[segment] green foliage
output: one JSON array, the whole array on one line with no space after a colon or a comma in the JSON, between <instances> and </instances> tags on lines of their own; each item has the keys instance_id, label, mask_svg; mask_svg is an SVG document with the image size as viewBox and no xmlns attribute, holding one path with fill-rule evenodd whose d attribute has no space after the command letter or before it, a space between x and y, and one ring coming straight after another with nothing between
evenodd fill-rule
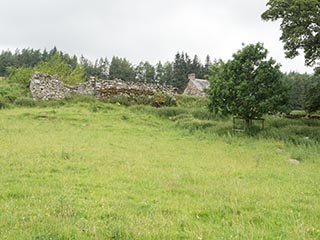
<instances>
[{"instance_id":1,"label":"green foliage","mask_svg":"<svg viewBox=\"0 0 320 240\"><path fill-rule=\"evenodd\" d=\"M173 65L173 73L172 86L176 87L178 90L178 92L182 93L186 87L188 82L188 74L193 73L195 73L196 77L199 78L205 78L205 77L208 73L208 69L211 63L210 58L208 55L206 58L206 63L204 67L196 54L192 60L187 53L180 53L178 52L175 56L174 62Z\"/></svg>"},{"instance_id":2,"label":"green foliage","mask_svg":"<svg viewBox=\"0 0 320 240\"><path fill-rule=\"evenodd\" d=\"M87 59L82 56L80 58L80 64L81 66L84 70L85 74L85 78L88 79L93 76L99 79L106 79L108 75L109 69L109 62L107 58L101 58L97 60L93 63Z\"/></svg>"},{"instance_id":3,"label":"green foliage","mask_svg":"<svg viewBox=\"0 0 320 240\"><path fill-rule=\"evenodd\" d=\"M59 53L55 53L48 61L39 63L33 70L35 71L33 72L43 72L49 74L54 74L58 75L59 79L60 79L67 84L72 85L79 83L84 81L84 72L82 68L78 65L75 66L75 68L71 68L67 63L60 55Z\"/></svg>"},{"instance_id":4,"label":"green foliage","mask_svg":"<svg viewBox=\"0 0 320 240\"><path fill-rule=\"evenodd\" d=\"M27 49L22 49L22 51L21 51L17 49L14 54L10 51L2 51L0 55L0 76L6 76L9 74L8 69L10 67L20 67L31 68L38 64L39 62L43 60L43 56L40 51L41 50Z\"/></svg>"},{"instance_id":5,"label":"green foliage","mask_svg":"<svg viewBox=\"0 0 320 240\"><path fill-rule=\"evenodd\" d=\"M207 75L209 67L211 63L209 55L206 58L204 66L196 54L192 60L187 53L178 53L175 58L174 63L170 62L161 63L160 61L154 66L147 61L143 61L136 66L130 63L127 59L114 56L110 64L107 58L99 58L92 62L81 55L79 59L74 55L72 56L59 50L55 47L49 51L45 50L23 49L21 51L17 49L13 54L11 51L2 51L0 55L0 76L10 76L12 82L16 81L26 86L32 74L28 73L34 71L40 71L52 74L57 74L66 83L70 85L83 81L93 76L99 79L122 79L126 81L137 81L160 84L161 85L171 85L175 87L182 93L188 81L187 74L194 72L198 78L203 78Z\"/></svg>"},{"instance_id":6,"label":"green foliage","mask_svg":"<svg viewBox=\"0 0 320 240\"><path fill-rule=\"evenodd\" d=\"M320 9L319 0L270 0L267 4L270 8L262 14L262 19L274 21L281 19L281 27L282 35L280 39L285 43L284 47L287 58L293 58L299 55L299 50L302 49L305 55L305 64L311 66L320 58L320 40L319 36L320 32Z\"/></svg>"},{"instance_id":7,"label":"green foliage","mask_svg":"<svg viewBox=\"0 0 320 240\"><path fill-rule=\"evenodd\" d=\"M209 94L210 104L210 110L217 112L221 112L224 114L230 114L247 119L260 118L265 113L277 111L284 111L286 102L286 90L281 81L281 73L279 69L279 65L272 59L267 60L267 50L259 43L255 45L248 45L233 55L233 59L225 63L221 61L217 63L211 68L211 72L209 76L210 84Z\"/></svg>"},{"instance_id":8,"label":"green foliage","mask_svg":"<svg viewBox=\"0 0 320 240\"><path fill-rule=\"evenodd\" d=\"M0 78L0 108L8 108L12 106L15 103L16 99L22 96L28 96L28 94L26 92L25 88L21 87L21 85L20 84L8 82L9 81L5 78Z\"/></svg>"},{"instance_id":9,"label":"green foliage","mask_svg":"<svg viewBox=\"0 0 320 240\"><path fill-rule=\"evenodd\" d=\"M41 50L28 49L30 48L20 50L18 49L13 53L10 51L2 51L0 55L0 76L7 76L11 73L7 70L10 68L33 68L42 62L46 62L55 55L58 54L62 60L68 64L71 68L75 68L77 64L77 56L69 56L69 55L57 50L55 46L53 49L48 52L46 50L40 51Z\"/></svg>"},{"instance_id":10,"label":"green foliage","mask_svg":"<svg viewBox=\"0 0 320 240\"><path fill-rule=\"evenodd\" d=\"M319 81L319 78L315 77L315 75L306 74L302 74L294 72L290 72L289 74L283 74L282 80L284 84L288 87L289 102L288 102L291 109L298 110L304 109L305 102L307 98L306 99L306 95L310 88L314 87Z\"/></svg>"},{"instance_id":11,"label":"green foliage","mask_svg":"<svg viewBox=\"0 0 320 240\"><path fill-rule=\"evenodd\" d=\"M165 62L163 65L161 62L158 62L155 67L155 83L162 85L172 85L173 75L173 64L169 62Z\"/></svg>"},{"instance_id":12,"label":"green foliage","mask_svg":"<svg viewBox=\"0 0 320 240\"><path fill-rule=\"evenodd\" d=\"M16 83L20 84L25 87L27 87L34 72L43 72L49 74L57 75L59 79L66 83L66 84L73 85L84 81L84 72L82 68L78 65L73 68L67 63L59 53L54 53L47 61L43 61L34 67L21 67L17 68L11 67L7 69L9 74L8 79L11 83Z\"/></svg>"},{"instance_id":13,"label":"green foliage","mask_svg":"<svg viewBox=\"0 0 320 240\"><path fill-rule=\"evenodd\" d=\"M125 58L113 57L111 62L110 64L109 75L109 79L117 79L115 78L121 79L127 81L135 81L135 72L133 67L131 63L127 60Z\"/></svg>"},{"instance_id":14,"label":"green foliage","mask_svg":"<svg viewBox=\"0 0 320 240\"><path fill-rule=\"evenodd\" d=\"M9 74L8 78L9 82L18 84L26 88L29 86L30 79L35 71L34 72L34 68L22 67L18 68L14 67L9 67L7 70L8 74Z\"/></svg>"},{"instance_id":15,"label":"green foliage","mask_svg":"<svg viewBox=\"0 0 320 240\"><path fill-rule=\"evenodd\" d=\"M309 112L315 112L319 110L320 110L320 83L317 84L317 85L309 89L306 95L305 105L305 109Z\"/></svg>"},{"instance_id":16,"label":"green foliage","mask_svg":"<svg viewBox=\"0 0 320 240\"><path fill-rule=\"evenodd\" d=\"M256 139L270 139L279 140L289 144L310 146L314 146L320 143L320 121L317 119L307 119L305 112L301 117L296 119L294 118L290 119L270 116L266 115L262 117L266 118L265 128L263 130L259 124L259 123L254 124L248 131L239 134L232 131L232 120L230 117L208 112L205 108L199 107L192 102L191 101L189 106L183 98L184 103L182 107L181 100L178 97L178 107L172 107L154 108L142 106L135 106L130 108L136 112L142 112L155 115L173 121L177 127L186 130L190 133L199 133L215 135L222 137L238 136L249 137Z\"/></svg>"},{"instance_id":17,"label":"green foliage","mask_svg":"<svg viewBox=\"0 0 320 240\"><path fill-rule=\"evenodd\" d=\"M135 72L136 78L135 76L136 81L141 82L151 83L155 83L155 74L156 76L155 68L148 62L147 61L145 62L141 61L138 66L135 67Z\"/></svg>"},{"instance_id":18,"label":"green foliage","mask_svg":"<svg viewBox=\"0 0 320 240\"><path fill-rule=\"evenodd\" d=\"M15 59L11 51L2 51L0 55L0 76L6 76L7 74L7 68L15 65Z\"/></svg>"}]
</instances>

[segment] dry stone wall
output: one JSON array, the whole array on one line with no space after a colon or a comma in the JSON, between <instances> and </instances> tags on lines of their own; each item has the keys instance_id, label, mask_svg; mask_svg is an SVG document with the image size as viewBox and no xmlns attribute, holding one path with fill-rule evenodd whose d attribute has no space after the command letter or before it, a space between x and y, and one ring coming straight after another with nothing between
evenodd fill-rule
<instances>
[{"instance_id":1,"label":"dry stone wall","mask_svg":"<svg viewBox=\"0 0 320 240\"><path fill-rule=\"evenodd\" d=\"M34 99L38 100L63 99L69 97L73 95L93 95L98 97L123 96L140 96L138 95L153 96L159 94L168 95L172 97L176 94L175 89L170 86L162 86L154 84L143 83L137 82L126 82L122 80L118 79L114 80L97 80L93 78L83 83L78 84L74 86L68 86L58 79L56 75L50 75L43 73L35 73L30 80L30 90L32 95Z\"/></svg>"}]
</instances>

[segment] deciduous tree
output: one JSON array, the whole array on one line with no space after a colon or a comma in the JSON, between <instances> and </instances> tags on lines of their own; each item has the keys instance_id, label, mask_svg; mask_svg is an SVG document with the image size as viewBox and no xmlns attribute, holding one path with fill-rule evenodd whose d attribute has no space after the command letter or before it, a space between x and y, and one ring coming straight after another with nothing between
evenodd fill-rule
<instances>
[{"instance_id":1,"label":"deciduous tree","mask_svg":"<svg viewBox=\"0 0 320 240\"><path fill-rule=\"evenodd\" d=\"M319 0L270 0L266 5L270 8L261 15L262 19L274 21L281 20L281 26L282 35L280 39L284 42L284 46L286 57L293 58L299 55L299 50L304 50L305 64L311 67L320 57L320 4Z\"/></svg>"},{"instance_id":2,"label":"deciduous tree","mask_svg":"<svg viewBox=\"0 0 320 240\"><path fill-rule=\"evenodd\" d=\"M271 111L283 111L287 98L286 92L281 80L280 66L272 59L267 59L267 50L259 43L254 45L248 45L234 54L232 59L226 62L219 61L211 67L209 76L210 84L209 94L210 102L210 110L218 112L219 111L225 114L231 114L238 117L244 118L246 123L246 129L251 127L252 119L261 117L262 115Z\"/></svg>"}]
</instances>

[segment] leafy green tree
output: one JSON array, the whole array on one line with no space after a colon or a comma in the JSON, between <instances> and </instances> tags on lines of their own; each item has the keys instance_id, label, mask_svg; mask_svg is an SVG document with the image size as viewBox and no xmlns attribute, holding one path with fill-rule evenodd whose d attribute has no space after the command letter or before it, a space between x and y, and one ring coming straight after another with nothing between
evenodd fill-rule
<instances>
[{"instance_id":1,"label":"leafy green tree","mask_svg":"<svg viewBox=\"0 0 320 240\"><path fill-rule=\"evenodd\" d=\"M63 78L63 81L67 84L73 85L79 83L83 82L87 79L85 79L85 74L83 68L79 65L77 65L74 69L70 70L67 75Z\"/></svg>"},{"instance_id":2,"label":"leafy green tree","mask_svg":"<svg viewBox=\"0 0 320 240\"><path fill-rule=\"evenodd\" d=\"M42 53L39 51L41 50L27 49L22 49L21 52L18 50L16 51L15 56L16 62L16 66L18 67L22 66L23 67L33 67L37 65L42 59Z\"/></svg>"},{"instance_id":3,"label":"leafy green tree","mask_svg":"<svg viewBox=\"0 0 320 240\"><path fill-rule=\"evenodd\" d=\"M188 55L189 54L183 53L180 54L179 52L175 55L175 59L173 65L173 76L172 85L178 89L178 92L182 93L185 88L186 87L188 82L188 78L187 77L191 70L191 60Z\"/></svg>"},{"instance_id":4,"label":"leafy green tree","mask_svg":"<svg viewBox=\"0 0 320 240\"><path fill-rule=\"evenodd\" d=\"M136 80L140 82L153 83L155 82L155 69L148 61L144 62L142 61L136 66L135 71L136 76Z\"/></svg>"},{"instance_id":5,"label":"leafy green tree","mask_svg":"<svg viewBox=\"0 0 320 240\"><path fill-rule=\"evenodd\" d=\"M98 70L98 76L96 77L103 79L107 79L107 78L109 74L109 68L110 66L109 62L107 58L100 58L96 67Z\"/></svg>"},{"instance_id":6,"label":"leafy green tree","mask_svg":"<svg viewBox=\"0 0 320 240\"><path fill-rule=\"evenodd\" d=\"M194 74L198 77L196 78L204 78L204 67L199 59L197 55L195 55L190 66L188 70L189 73L196 73Z\"/></svg>"},{"instance_id":7,"label":"leafy green tree","mask_svg":"<svg viewBox=\"0 0 320 240\"><path fill-rule=\"evenodd\" d=\"M164 83L164 75L165 71L162 63L161 62L160 60L156 65L155 68L155 83L159 84L164 85L165 81Z\"/></svg>"},{"instance_id":8,"label":"leafy green tree","mask_svg":"<svg viewBox=\"0 0 320 240\"><path fill-rule=\"evenodd\" d=\"M18 68L14 67L9 67L7 68L8 78L9 82L22 86L22 88L26 88L29 86L29 82L32 75L35 71L34 72L34 68L26 67L22 67Z\"/></svg>"},{"instance_id":9,"label":"leafy green tree","mask_svg":"<svg viewBox=\"0 0 320 240\"><path fill-rule=\"evenodd\" d=\"M15 65L15 59L11 51L2 51L0 55L0 76L6 76L8 73L7 69L10 67L16 66Z\"/></svg>"},{"instance_id":10,"label":"leafy green tree","mask_svg":"<svg viewBox=\"0 0 320 240\"><path fill-rule=\"evenodd\" d=\"M49 74L55 74L63 81L67 84L72 85L84 81L84 72L82 68L78 65L73 69L62 57L57 51L55 54L51 56L49 60L45 62L43 61L34 67L12 67L8 68L9 74L8 78L10 82L18 83L24 86L28 86L30 78L34 72L43 72Z\"/></svg>"},{"instance_id":11,"label":"leafy green tree","mask_svg":"<svg viewBox=\"0 0 320 240\"><path fill-rule=\"evenodd\" d=\"M165 62L163 66L163 71L164 71L162 79L162 81L161 81L163 85L173 85L172 82L174 77L173 64L169 62Z\"/></svg>"},{"instance_id":12,"label":"leafy green tree","mask_svg":"<svg viewBox=\"0 0 320 240\"><path fill-rule=\"evenodd\" d=\"M45 50L41 51L27 48L28 49L22 49L21 52L18 48L13 54L11 51L2 51L0 55L0 76L6 76L12 74L13 68L21 68L19 67L28 68L32 68L36 66L42 62L47 62L51 60L55 55L59 55L63 62L67 64L70 69L75 69L78 64L77 56L71 56L62 52L57 50L56 48L52 49L49 53ZM9 70L10 67L10 72Z\"/></svg>"},{"instance_id":13,"label":"leafy green tree","mask_svg":"<svg viewBox=\"0 0 320 240\"><path fill-rule=\"evenodd\" d=\"M309 112L315 112L319 110L320 110L320 83L315 86L309 89L306 95L305 105L305 109Z\"/></svg>"},{"instance_id":14,"label":"leafy green tree","mask_svg":"<svg viewBox=\"0 0 320 240\"><path fill-rule=\"evenodd\" d=\"M155 69L147 60L144 65L145 71L145 78L146 82L150 83L154 83L155 81Z\"/></svg>"},{"instance_id":15,"label":"leafy green tree","mask_svg":"<svg viewBox=\"0 0 320 240\"><path fill-rule=\"evenodd\" d=\"M316 69L314 74L312 77L312 82L313 86L310 87L307 91L304 104L304 107L307 112L315 112L320 110L320 72Z\"/></svg>"},{"instance_id":16,"label":"leafy green tree","mask_svg":"<svg viewBox=\"0 0 320 240\"><path fill-rule=\"evenodd\" d=\"M66 62L66 58L62 55L60 53L56 52L55 54L50 57L49 61L39 63L34 69L35 72L43 72L49 74L56 74L62 80L67 84L71 85L85 81L84 76L85 75L83 69L79 66L77 64L75 68L74 68Z\"/></svg>"},{"instance_id":17,"label":"leafy green tree","mask_svg":"<svg viewBox=\"0 0 320 240\"><path fill-rule=\"evenodd\" d=\"M305 61L306 65L311 66L320 58L320 4L319 0L270 0L266 5L270 8L261 15L262 19L274 21L281 19L281 27L282 35L280 39L284 42L284 46L286 57L293 58L299 55L299 51L300 49L304 51Z\"/></svg>"},{"instance_id":18,"label":"leafy green tree","mask_svg":"<svg viewBox=\"0 0 320 240\"><path fill-rule=\"evenodd\" d=\"M289 105L292 110L299 110L304 109L304 107L306 99L306 95L310 88L314 87L317 83L317 79L313 76L309 74L306 73L302 74L295 72L291 72L287 74L283 74L282 82L288 87Z\"/></svg>"},{"instance_id":19,"label":"leafy green tree","mask_svg":"<svg viewBox=\"0 0 320 240\"><path fill-rule=\"evenodd\" d=\"M180 53L178 52L175 56L175 58L173 64L173 72L172 85L178 89L178 92L183 92L183 91L187 85L188 81L188 74L193 73L195 73L196 77L199 78L205 78L208 72L208 68L211 63L209 56L207 56L206 62L207 66L204 66L199 59L197 55L195 55L192 60L187 53Z\"/></svg>"},{"instance_id":20,"label":"leafy green tree","mask_svg":"<svg viewBox=\"0 0 320 240\"><path fill-rule=\"evenodd\" d=\"M205 64L203 70L203 77L206 78L207 74L208 76L210 65L211 67L212 63L209 55L207 55L205 60Z\"/></svg>"},{"instance_id":21,"label":"leafy green tree","mask_svg":"<svg viewBox=\"0 0 320 240\"><path fill-rule=\"evenodd\" d=\"M88 79L92 76L93 76L99 79L107 79L107 78L109 74L109 63L107 59L108 58L101 58L97 60L96 60L94 64L92 62L85 58L81 55L80 60L80 64L84 70L85 74L85 78Z\"/></svg>"},{"instance_id":22,"label":"leafy green tree","mask_svg":"<svg viewBox=\"0 0 320 240\"><path fill-rule=\"evenodd\" d=\"M245 119L246 128L252 127L252 119L259 118L265 113L277 111L284 111L287 100L286 90L281 80L280 66L272 59L267 59L267 51L260 42L254 45L252 44L245 46L235 54L233 54L233 58L225 63L221 61L211 66L209 77L210 83L209 95L210 103L209 107L211 111L220 112L224 114L231 114Z\"/></svg>"},{"instance_id":23,"label":"leafy green tree","mask_svg":"<svg viewBox=\"0 0 320 240\"><path fill-rule=\"evenodd\" d=\"M109 73L109 78L112 79L117 79L115 78L121 79L127 81L135 81L135 72L133 67L131 63L127 60L125 58L113 57L110 64Z\"/></svg>"},{"instance_id":24,"label":"leafy green tree","mask_svg":"<svg viewBox=\"0 0 320 240\"><path fill-rule=\"evenodd\" d=\"M135 80L139 82L144 82L145 78L144 69L144 62L142 61L135 67L134 71L135 69Z\"/></svg>"},{"instance_id":25,"label":"leafy green tree","mask_svg":"<svg viewBox=\"0 0 320 240\"><path fill-rule=\"evenodd\" d=\"M288 90L289 101L289 105L292 110L299 110L303 109L304 100L306 92L307 87L307 83L309 79L310 78L308 74L302 74L295 72L289 72L291 73L287 73L283 74L282 80L284 84L288 87L289 91Z\"/></svg>"}]
</instances>

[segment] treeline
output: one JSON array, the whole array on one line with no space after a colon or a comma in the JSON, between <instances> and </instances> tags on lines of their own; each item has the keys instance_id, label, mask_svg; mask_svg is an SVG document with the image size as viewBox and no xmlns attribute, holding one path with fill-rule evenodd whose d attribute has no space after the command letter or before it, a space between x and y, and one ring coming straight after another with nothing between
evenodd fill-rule
<instances>
[{"instance_id":1,"label":"treeline","mask_svg":"<svg viewBox=\"0 0 320 240\"><path fill-rule=\"evenodd\" d=\"M319 96L320 92L319 90L320 84L320 74L316 72L313 74L308 74L306 73L302 74L294 72L292 72L283 75L283 81L289 90L288 89L289 99L289 104L291 109L299 110L306 109L312 112L314 107L317 103L320 105L320 100Z\"/></svg>"},{"instance_id":2,"label":"treeline","mask_svg":"<svg viewBox=\"0 0 320 240\"><path fill-rule=\"evenodd\" d=\"M208 73L211 62L209 55L206 57L205 64L202 64L197 55L191 57L186 53L176 53L173 63L168 61L163 63L160 60L157 64L153 65L146 61L142 61L136 65L129 62L126 58L113 57L109 63L108 58L100 58L93 62L82 56L79 58L74 55L70 55L57 50L55 47L50 51L44 50L24 49L13 52L9 51L2 51L0 55L0 76L7 77L12 81L27 84L33 72L40 71L52 74L56 74L68 84L73 84L78 82L82 82L93 76L99 79L113 79L117 78L127 81L135 81L160 84L163 85L171 85L177 88L179 92L182 92L186 86L188 81L187 76L190 72L195 73L198 78L204 78Z\"/></svg>"},{"instance_id":3,"label":"treeline","mask_svg":"<svg viewBox=\"0 0 320 240\"><path fill-rule=\"evenodd\" d=\"M171 85L177 88L180 93L184 90L188 82L187 75L194 72L198 78L206 78L210 73L210 68L213 64L210 59L209 55L207 56L204 65L199 59L197 55L191 57L186 53L177 53L172 62L159 62L153 65L146 61L142 61L136 65L129 62L126 58L114 57L110 61L106 58L102 58L98 59L93 62L87 59L83 56L78 57L74 55L70 55L58 50L55 47L50 50L44 50L24 49L13 52L9 51L2 51L0 55L0 77L6 77L10 82L22 84L27 88L31 75L35 72L45 72L49 74L56 74L66 83L71 85L79 82L83 82L93 76L99 79L122 79L126 81L135 81L160 84L163 85ZM288 88L289 104L289 109L311 109L315 106L314 102L319 102L320 72L316 70L314 74L304 74L293 72L283 74L282 80Z\"/></svg>"}]
</instances>

